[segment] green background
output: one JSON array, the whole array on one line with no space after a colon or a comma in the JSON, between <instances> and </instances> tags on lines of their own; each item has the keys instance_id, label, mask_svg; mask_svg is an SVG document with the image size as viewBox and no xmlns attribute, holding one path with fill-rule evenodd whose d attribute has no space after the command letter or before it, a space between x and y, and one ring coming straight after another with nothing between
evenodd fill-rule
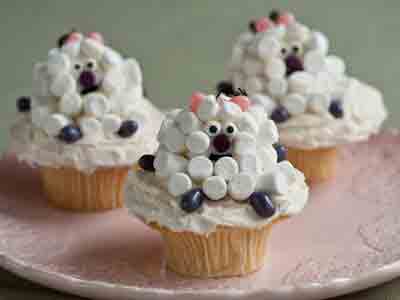
<instances>
[{"instance_id":1,"label":"green background","mask_svg":"<svg viewBox=\"0 0 400 300\"><path fill-rule=\"evenodd\" d=\"M45 58L49 49L55 46L58 36L74 27L83 31L99 31L103 33L108 43L125 54L137 58L144 67L145 83L150 99L161 108L176 107L185 103L193 90L213 91L216 82L224 77L224 69L230 54L230 49L236 36L247 29L248 21L254 17L266 16L272 8L288 9L294 12L299 20L327 34L330 39L332 52L344 58L348 63L349 73L375 85L383 91L390 115L386 126L394 127L400 125L400 106L398 102L400 66L399 52L400 40L400 1L346 1L342 0L328 1L295 0L289 1L216 0L200 1L170 0L149 1L82 1L71 0L65 1L33 1L0 0L0 52L2 106L0 110L0 150L6 150L8 126L15 116L15 100L18 96L30 94L33 63ZM9 273L0 271L0 299L26 299L23 294L34 289L37 299L65 299L65 297L14 278ZM353 299L398 299L396 290L400 291L400 280L350 298Z\"/></svg>"}]
</instances>

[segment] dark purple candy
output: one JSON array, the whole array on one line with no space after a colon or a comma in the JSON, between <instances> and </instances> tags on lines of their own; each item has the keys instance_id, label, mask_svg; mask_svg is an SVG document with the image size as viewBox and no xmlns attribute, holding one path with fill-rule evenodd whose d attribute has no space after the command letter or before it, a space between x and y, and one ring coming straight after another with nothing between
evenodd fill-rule
<instances>
[{"instance_id":1,"label":"dark purple candy","mask_svg":"<svg viewBox=\"0 0 400 300\"><path fill-rule=\"evenodd\" d=\"M290 118L290 115L287 109L283 106L278 106L278 107L274 109L270 117L275 123L282 123L286 121Z\"/></svg>"},{"instance_id":2,"label":"dark purple candy","mask_svg":"<svg viewBox=\"0 0 400 300\"><path fill-rule=\"evenodd\" d=\"M220 153L223 153L229 150L231 146L231 143L229 137L224 134L220 134L214 138L213 143L214 148Z\"/></svg>"},{"instance_id":3,"label":"dark purple candy","mask_svg":"<svg viewBox=\"0 0 400 300\"><path fill-rule=\"evenodd\" d=\"M287 159L287 150L285 146L281 144L277 143L276 142L273 146L277 154L277 161L279 162L283 161Z\"/></svg>"},{"instance_id":4,"label":"dark purple candy","mask_svg":"<svg viewBox=\"0 0 400 300\"><path fill-rule=\"evenodd\" d=\"M29 112L31 109L31 101L30 97L26 97L24 96L17 99L17 107L18 111L22 113Z\"/></svg>"},{"instance_id":5,"label":"dark purple candy","mask_svg":"<svg viewBox=\"0 0 400 300\"><path fill-rule=\"evenodd\" d=\"M58 138L66 143L70 144L74 143L80 139L82 138L82 133L79 127L74 125L68 125L61 129L59 136L58 134Z\"/></svg>"},{"instance_id":6,"label":"dark purple candy","mask_svg":"<svg viewBox=\"0 0 400 300\"><path fill-rule=\"evenodd\" d=\"M124 138L128 138L135 134L138 129L139 125L138 124L135 120L126 120L128 121L124 121L121 126L117 133L120 137Z\"/></svg>"},{"instance_id":7,"label":"dark purple candy","mask_svg":"<svg viewBox=\"0 0 400 300\"><path fill-rule=\"evenodd\" d=\"M249 202L257 214L259 216L263 218L268 218L274 215L275 211L275 208L273 203L267 193L263 192L254 192L250 195L249 200Z\"/></svg>"},{"instance_id":8,"label":"dark purple candy","mask_svg":"<svg viewBox=\"0 0 400 300\"><path fill-rule=\"evenodd\" d=\"M302 61L298 56L294 55L290 55L285 58L286 68L286 76L289 76L295 72L304 70L303 62Z\"/></svg>"},{"instance_id":9,"label":"dark purple candy","mask_svg":"<svg viewBox=\"0 0 400 300\"><path fill-rule=\"evenodd\" d=\"M139 163L140 168L141 168L146 171L154 172L155 170L154 165L154 161L155 157L156 156L148 154L150 155L144 155L140 158L138 163Z\"/></svg>"},{"instance_id":10,"label":"dark purple candy","mask_svg":"<svg viewBox=\"0 0 400 300\"><path fill-rule=\"evenodd\" d=\"M206 197L200 188L196 188L189 191L184 194L181 199L180 205L181 209L188 213L191 213L195 211L201 207Z\"/></svg>"},{"instance_id":11,"label":"dark purple candy","mask_svg":"<svg viewBox=\"0 0 400 300\"><path fill-rule=\"evenodd\" d=\"M96 86L96 78L94 73L90 71L84 71L80 74L79 78L79 82L81 86L85 89L88 89L92 87Z\"/></svg>"},{"instance_id":12,"label":"dark purple candy","mask_svg":"<svg viewBox=\"0 0 400 300\"><path fill-rule=\"evenodd\" d=\"M339 100L333 100L330 105L329 108L329 112L336 118L342 118L343 116L343 109L342 102Z\"/></svg>"}]
</instances>

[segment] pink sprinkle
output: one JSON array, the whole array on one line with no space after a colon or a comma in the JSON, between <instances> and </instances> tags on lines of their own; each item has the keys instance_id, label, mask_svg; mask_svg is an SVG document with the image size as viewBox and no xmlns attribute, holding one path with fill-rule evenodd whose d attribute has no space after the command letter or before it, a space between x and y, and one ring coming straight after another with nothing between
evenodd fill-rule
<instances>
[{"instance_id":1,"label":"pink sprinkle","mask_svg":"<svg viewBox=\"0 0 400 300\"><path fill-rule=\"evenodd\" d=\"M82 34L78 32L72 32L71 35L70 33L66 42L69 43L80 41L82 37Z\"/></svg>"},{"instance_id":2,"label":"pink sprinkle","mask_svg":"<svg viewBox=\"0 0 400 300\"><path fill-rule=\"evenodd\" d=\"M267 18L265 17L256 21L255 26L256 31L259 32L263 32L270 28L272 26L272 22Z\"/></svg>"},{"instance_id":3,"label":"pink sprinkle","mask_svg":"<svg viewBox=\"0 0 400 300\"><path fill-rule=\"evenodd\" d=\"M294 22L295 20L295 19L294 15L288 12L284 12L286 13L283 13L278 17L277 24L285 25L286 26Z\"/></svg>"},{"instance_id":4,"label":"pink sprinkle","mask_svg":"<svg viewBox=\"0 0 400 300\"><path fill-rule=\"evenodd\" d=\"M97 41L102 44L104 44L104 40L102 34L98 32L89 32L87 36L91 39L93 39Z\"/></svg>"},{"instance_id":5,"label":"pink sprinkle","mask_svg":"<svg viewBox=\"0 0 400 300\"><path fill-rule=\"evenodd\" d=\"M191 97L190 102L190 110L193 112L197 112L198 109L205 95L199 92L194 92Z\"/></svg>"},{"instance_id":6,"label":"pink sprinkle","mask_svg":"<svg viewBox=\"0 0 400 300\"><path fill-rule=\"evenodd\" d=\"M249 98L245 96L236 96L232 98L231 101L236 104L239 105L242 111L247 111L250 106L251 103Z\"/></svg>"}]
</instances>

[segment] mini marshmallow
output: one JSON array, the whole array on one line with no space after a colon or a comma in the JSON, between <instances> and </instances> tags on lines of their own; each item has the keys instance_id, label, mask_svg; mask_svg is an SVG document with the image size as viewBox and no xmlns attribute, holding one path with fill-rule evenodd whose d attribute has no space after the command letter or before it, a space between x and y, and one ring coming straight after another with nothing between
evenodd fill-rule
<instances>
[{"instance_id":1,"label":"mini marshmallow","mask_svg":"<svg viewBox=\"0 0 400 300\"><path fill-rule=\"evenodd\" d=\"M82 40L81 45L81 51L87 56L94 59L99 60L101 59L105 51L105 49L104 45L93 39L87 38Z\"/></svg>"},{"instance_id":2,"label":"mini marshmallow","mask_svg":"<svg viewBox=\"0 0 400 300\"><path fill-rule=\"evenodd\" d=\"M102 125L100 121L93 117L81 117L78 122L81 129L83 133L83 135L90 138L95 137L102 133Z\"/></svg>"},{"instance_id":3,"label":"mini marshmallow","mask_svg":"<svg viewBox=\"0 0 400 300\"><path fill-rule=\"evenodd\" d=\"M32 109L31 116L32 123L37 127L40 128L44 128L44 123L47 118L52 112L51 108L48 106L37 106Z\"/></svg>"},{"instance_id":4,"label":"mini marshmallow","mask_svg":"<svg viewBox=\"0 0 400 300\"><path fill-rule=\"evenodd\" d=\"M282 100L282 104L288 111L291 115L296 115L304 113L306 109L307 103L307 98L300 94L292 93L294 94L290 94L287 96Z\"/></svg>"},{"instance_id":5,"label":"mini marshmallow","mask_svg":"<svg viewBox=\"0 0 400 300\"><path fill-rule=\"evenodd\" d=\"M289 88L292 93L297 93L305 95L309 92L312 86L313 82L313 76L310 74L306 72L295 72L290 76L288 80L289 84Z\"/></svg>"},{"instance_id":6,"label":"mini marshmallow","mask_svg":"<svg viewBox=\"0 0 400 300\"><path fill-rule=\"evenodd\" d=\"M318 51L324 55L327 55L329 48L329 42L328 38L322 33L316 31L311 33L311 37L309 43L309 48L312 50Z\"/></svg>"},{"instance_id":7,"label":"mini marshmallow","mask_svg":"<svg viewBox=\"0 0 400 300\"><path fill-rule=\"evenodd\" d=\"M286 161L279 162L277 166L280 172L281 173L285 176L289 184L293 183L296 179L298 173L294 167L289 161L285 160Z\"/></svg>"},{"instance_id":8,"label":"mini marshmallow","mask_svg":"<svg viewBox=\"0 0 400 300\"><path fill-rule=\"evenodd\" d=\"M246 154L239 157L239 169L241 173L249 173L254 175L255 176L259 173L261 169L260 168L258 159L256 154Z\"/></svg>"},{"instance_id":9,"label":"mini marshmallow","mask_svg":"<svg viewBox=\"0 0 400 300\"><path fill-rule=\"evenodd\" d=\"M304 59L304 69L309 72L312 73L317 73L324 70L326 67L326 62L325 55L319 51L315 50L311 51L309 51L305 54Z\"/></svg>"},{"instance_id":10,"label":"mini marshmallow","mask_svg":"<svg viewBox=\"0 0 400 300\"><path fill-rule=\"evenodd\" d=\"M189 134L199 129L200 127L200 122L196 115L192 112L188 111L184 110L186 111L182 111L177 115L175 120L177 124L181 131L185 134Z\"/></svg>"},{"instance_id":11,"label":"mini marshmallow","mask_svg":"<svg viewBox=\"0 0 400 300\"><path fill-rule=\"evenodd\" d=\"M106 47L105 48L101 63L102 63L106 70L116 65L118 65L122 64L123 60L123 59L120 54L113 50L113 49Z\"/></svg>"},{"instance_id":12,"label":"mini marshmallow","mask_svg":"<svg viewBox=\"0 0 400 300\"><path fill-rule=\"evenodd\" d=\"M54 137L58 135L60 132L60 130L72 122L72 121L62 114L56 113L54 114L48 115L45 119L42 127L47 134Z\"/></svg>"},{"instance_id":13,"label":"mini marshmallow","mask_svg":"<svg viewBox=\"0 0 400 300\"><path fill-rule=\"evenodd\" d=\"M247 75L248 76L254 76L262 74L263 70L263 64L260 60L256 60L256 59L250 57L246 57L243 61L242 66L243 73Z\"/></svg>"},{"instance_id":14,"label":"mini marshmallow","mask_svg":"<svg viewBox=\"0 0 400 300\"><path fill-rule=\"evenodd\" d=\"M172 126L174 126L174 121L166 115L162 123L161 124L160 128L157 135L157 138L160 143L161 144L165 144L166 134L167 129Z\"/></svg>"},{"instance_id":15,"label":"mini marshmallow","mask_svg":"<svg viewBox=\"0 0 400 300\"><path fill-rule=\"evenodd\" d=\"M297 22L292 22L287 26L287 30L286 35L287 33L287 38L292 41L298 41L301 43L303 43L309 40L310 36L310 30L304 25Z\"/></svg>"},{"instance_id":16,"label":"mini marshmallow","mask_svg":"<svg viewBox=\"0 0 400 300\"><path fill-rule=\"evenodd\" d=\"M275 169L274 171L266 173L263 174L258 177L256 188L259 191L263 191L269 193L280 194L284 194L288 192L289 186L287 179L279 169Z\"/></svg>"},{"instance_id":17,"label":"mini marshmallow","mask_svg":"<svg viewBox=\"0 0 400 300\"><path fill-rule=\"evenodd\" d=\"M260 124L257 139L257 143L259 143L259 145L271 145L277 142L278 142L279 136L277 127L274 122L270 119L266 119Z\"/></svg>"},{"instance_id":18,"label":"mini marshmallow","mask_svg":"<svg viewBox=\"0 0 400 300\"><path fill-rule=\"evenodd\" d=\"M86 114L91 115L95 117L101 118L107 113L111 110L111 104L105 96L99 93L90 93L84 97L84 110Z\"/></svg>"},{"instance_id":19,"label":"mini marshmallow","mask_svg":"<svg viewBox=\"0 0 400 300\"><path fill-rule=\"evenodd\" d=\"M247 199L254 192L256 184L256 180L251 174L245 173L241 173L234 175L229 183L228 187L229 195L234 199L239 201L243 201Z\"/></svg>"},{"instance_id":20,"label":"mini marshmallow","mask_svg":"<svg viewBox=\"0 0 400 300\"><path fill-rule=\"evenodd\" d=\"M209 95L204 98L202 102L201 102L197 111L197 115L199 119L205 122L215 118L218 112L219 108L214 95Z\"/></svg>"},{"instance_id":21,"label":"mini marshmallow","mask_svg":"<svg viewBox=\"0 0 400 300\"><path fill-rule=\"evenodd\" d=\"M237 44L242 47L246 47L253 39L254 35L250 32L244 32L239 36L237 40Z\"/></svg>"},{"instance_id":22,"label":"mini marshmallow","mask_svg":"<svg viewBox=\"0 0 400 300\"><path fill-rule=\"evenodd\" d=\"M255 150L256 146L256 142L255 137L245 132L241 132L236 135L234 145L234 152L239 155L249 153L253 153Z\"/></svg>"},{"instance_id":23,"label":"mini marshmallow","mask_svg":"<svg viewBox=\"0 0 400 300\"><path fill-rule=\"evenodd\" d=\"M139 64L135 59L131 58L124 60L123 67L124 73L127 77L129 79L130 85L142 85L142 80L143 82L141 69Z\"/></svg>"},{"instance_id":24,"label":"mini marshmallow","mask_svg":"<svg viewBox=\"0 0 400 300\"><path fill-rule=\"evenodd\" d=\"M156 175L160 177L168 177L172 174L179 172L184 172L188 164L188 160L181 156L175 154L168 151L164 148L160 147L155 156L154 165L155 170L156 168Z\"/></svg>"},{"instance_id":25,"label":"mini marshmallow","mask_svg":"<svg viewBox=\"0 0 400 300\"><path fill-rule=\"evenodd\" d=\"M203 180L213 175L213 164L210 159L209 159L205 156L196 156L189 161L188 168L188 172L191 177L195 180Z\"/></svg>"},{"instance_id":26,"label":"mini marshmallow","mask_svg":"<svg viewBox=\"0 0 400 300\"><path fill-rule=\"evenodd\" d=\"M165 134L165 144L169 151L176 153L179 153L185 150L185 137L183 133L176 127L175 126L171 126L166 129Z\"/></svg>"},{"instance_id":27,"label":"mini marshmallow","mask_svg":"<svg viewBox=\"0 0 400 300\"><path fill-rule=\"evenodd\" d=\"M239 168L238 164L234 158L225 156L227 157L223 157L218 160L217 161L214 166L214 171L215 175L222 177L223 179L227 181L231 180L232 177L239 172Z\"/></svg>"},{"instance_id":28,"label":"mini marshmallow","mask_svg":"<svg viewBox=\"0 0 400 300\"><path fill-rule=\"evenodd\" d=\"M327 72L320 72L314 76L314 80L311 91L309 92L312 94L330 94L334 91L335 85L335 83L331 74Z\"/></svg>"},{"instance_id":29,"label":"mini marshmallow","mask_svg":"<svg viewBox=\"0 0 400 300\"><path fill-rule=\"evenodd\" d=\"M326 68L329 73L340 76L344 74L346 70L346 66L344 62L341 58L337 56L332 55L327 57L326 58Z\"/></svg>"},{"instance_id":30,"label":"mini marshmallow","mask_svg":"<svg viewBox=\"0 0 400 300\"><path fill-rule=\"evenodd\" d=\"M258 147L256 152L257 158L258 167L260 170L260 172L265 172L269 171L274 168L277 162L277 155L276 150L272 147L274 146L266 146L264 147Z\"/></svg>"},{"instance_id":31,"label":"mini marshmallow","mask_svg":"<svg viewBox=\"0 0 400 300\"><path fill-rule=\"evenodd\" d=\"M36 63L34 66L33 73L33 89L34 95L41 97L46 97L51 96L50 87L50 77L47 71L47 66L44 64L40 63Z\"/></svg>"},{"instance_id":32,"label":"mini marshmallow","mask_svg":"<svg viewBox=\"0 0 400 300\"><path fill-rule=\"evenodd\" d=\"M122 124L122 120L118 115L114 114L105 114L102 120L102 124L104 132L107 134L115 134L120 128Z\"/></svg>"},{"instance_id":33,"label":"mini marshmallow","mask_svg":"<svg viewBox=\"0 0 400 300\"><path fill-rule=\"evenodd\" d=\"M83 106L83 101L81 97L78 93L74 92L69 92L71 93L65 94L63 95L60 100L59 105L59 111L64 114L70 116L74 116L78 115L82 112Z\"/></svg>"},{"instance_id":34,"label":"mini marshmallow","mask_svg":"<svg viewBox=\"0 0 400 300\"><path fill-rule=\"evenodd\" d=\"M284 78L286 74L286 66L282 59L275 57L271 57L268 61L266 66L264 72L267 77L271 79L274 78Z\"/></svg>"},{"instance_id":35,"label":"mini marshmallow","mask_svg":"<svg viewBox=\"0 0 400 300\"><path fill-rule=\"evenodd\" d=\"M244 89L250 93L257 93L263 90L263 80L258 77L250 77L245 81L244 85Z\"/></svg>"},{"instance_id":36,"label":"mini marshmallow","mask_svg":"<svg viewBox=\"0 0 400 300\"><path fill-rule=\"evenodd\" d=\"M272 112L277 106L276 102L270 97L268 95L260 94L255 94L250 97L251 101L252 101L253 105L260 105L264 107L265 111L269 116Z\"/></svg>"},{"instance_id":37,"label":"mini marshmallow","mask_svg":"<svg viewBox=\"0 0 400 300\"><path fill-rule=\"evenodd\" d=\"M204 153L208 150L210 143L210 139L208 135L202 131L194 131L196 132L192 132L186 139L185 144L188 149L191 153L198 154Z\"/></svg>"},{"instance_id":38,"label":"mini marshmallow","mask_svg":"<svg viewBox=\"0 0 400 300\"><path fill-rule=\"evenodd\" d=\"M275 57L279 56L281 49L281 45L279 41L275 38L268 35L267 35L258 43L257 52L259 57L263 59L267 57Z\"/></svg>"},{"instance_id":39,"label":"mini marshmallow","mask_svg":"<svg viewBox=\"0 0 400 300\"><path fill-rule=\"evenodd\" d=\"M76 82L75 80L70 74L66 73L62 73L57 76L53 81L50 86L50 90L53 95L58 97L62 97L63 95L71 92L76 91Z\"/></svg>"},{"instance_id":40,"label":"mini marshmallow","mask_svg":"<svg viewBox=\"0 0 400 300\"><path fill-rule=\"evenodd\" d=\"M187 174L183 173L175 173L169 178L168 185L168 190L171 195L175 197L181 196L192 188L192 182L190 178Z\"/></svg>"},{"instance_id":41,"label":"mini marshmallow","mask_svg":"<svg viewBox=\"0 0 400 300\"><path fill-rule=\"evenodd\" d=\"M231 120L237 117L242 111L240 107L236 104L232 102L228 101L221 101L220 104L220 108L218 114L219 119L223 121L230 120Z\"/></svg>"},{"instance_id":42,"label":"mini marshmallow","mask_svg":"<svg viewBox=\"0 0 400 300\"><path fill-rule=\"evenodd\" d=\"M253 105L246 111L249 113L253 116L256 121L257 122L261 122L266 118L267 118L269 114L266 113L267 109L263 107L260 105Z\"/></svg>"},{"instance_id":43,"label":"mini marshmallow","mask_svg":"<svg viewBox=\"0 0 400 300\"><path fill-rule=\"evenodd\" d=\"M311 94L309 98L308 104L308 108L311 112L319 114L323 114L328 112L331 100L328 94Z\"/></svg>"},{"instance_id":44,"label":"mini marshmallow","mask_svg":"<svg viewBox=\"0 0 400 300\"><path fill-rule=\"evenodd\" d=\"M120 65L117 65L110 68L105 75L102 82L102 87L108 94L117 93L121 91L125 88L126 84L126 80Z\"/></svg>"},{"instance_id":45,"label":"mini marshmallow","mask_svg":"<svg viewBox=\"0 0 400 300\"><path fill-rule=\"evenodd\" d=\"M267 89L271 96L276 97L280 97L284 96L287 92L288 88L288 81L282 78L272 78L267 84Z\"/></svg>"},{"instance_id":46,"label":"mini marshmallow","mask_svg":"<svg viewBox=\"0 0 400 300\"><path fill-rule=\"evenodd\" d=\"M214 200L216 201L221 199L225 197L227 193L227 185L225 181L222 177L218 176L213 176L208 178L203 182L202 187L204 193L210 200Z\"/></svg>"},{"instance_id":47,"label":"mini marshmallow","mask_svg":"<svg viewBox=\"0 0 400 300\"><path fill-rule=\"evenodd\" d=\"M62 53L58 51L55 52L50 54L47 63L47 69L50 75L55 76L62 73L67 73L70 69L71 64L70 60L67 55Z\"/></svg>"},{"instance_id":48,"label":"mini marshmallow","mask_svg":"<svg viewBox=\"0 0 400 300\"><path fill-rule=\"evenodd\" d=\"M237 125L239 130L242 132L246 132L253 135L257 134L258 130L258 126L257 122L254 117L251 113L246 111L247 112L243 112L241 116L236 122Z\"/></svg>"}]
</instances>

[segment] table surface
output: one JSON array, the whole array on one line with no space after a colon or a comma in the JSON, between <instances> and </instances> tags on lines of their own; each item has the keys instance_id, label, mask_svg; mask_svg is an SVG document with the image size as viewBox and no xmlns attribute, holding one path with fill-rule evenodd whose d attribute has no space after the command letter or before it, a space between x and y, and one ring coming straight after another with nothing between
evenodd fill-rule
<instances>
[{"instance_id":1,"label":"table surface","mask_svg":"<svg viewBox=\"0 0 400 300\"><path fill-rule=\"evenodd\" d=\"M183 105L194 90L213 91L216 82L223 78L226 63L229 57L231 46L236 36L247 29L248 21L253 17L265 16L273 8L289 9L304 23L325 33L329 36L333 52L348 61L347 69L350 74L373 84L383 91L390 116L386 126L395 127L400 125L400 102L395 98L399 93L398 77L400 68L400 60L397 55L400 44L398 36L400 4L398 0L374 1L273 1L209 0L197 1L193 0L101 1L88 0L47 1L2 0L0 4L0 16L2 23L0 34L2 41L0 58L3 106L0 112L0 150L5 151L7 143L7 128L15 116L15 100L18 96L30 94L32 71L33 64L46 56L48 49L54 46L59 35L75 27L83 31L99 31L103 33L107 41L124 54L137 58L144 67L145 84L151 100L161 108L177 107ZM78 299L80 298L59 293L26 281L0 269L0 299L34 299ZM378 287L349 296L341 297L336 299L400 299L400 279Z\"/></svg>"}]
</instances>

